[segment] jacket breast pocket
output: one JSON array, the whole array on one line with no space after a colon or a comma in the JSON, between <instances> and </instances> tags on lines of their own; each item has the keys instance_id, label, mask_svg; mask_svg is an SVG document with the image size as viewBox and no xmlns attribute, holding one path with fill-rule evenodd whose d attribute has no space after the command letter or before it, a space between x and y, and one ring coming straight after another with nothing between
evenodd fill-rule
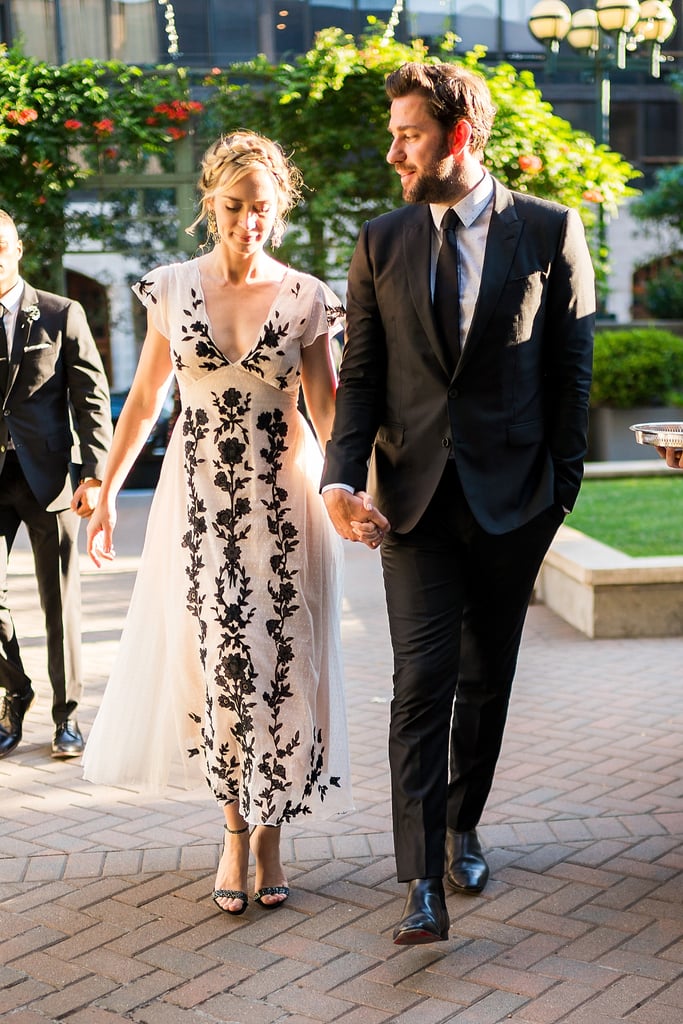
<instances>
[{"instance_id":1,"label":"jacket breast pocket","mask_svg":"<svg viewBox=\"0 0 683 1024\"><path fill-rule=\"evenodd\" d=\"M514 345L523 343L531 339L537 319L541 315L544 303L547 274L544 270L537 270L526 275L509 278L501 302L501 308L515 311L512 320L512 327L508 343Z\"/></svg>"}]
</instances>

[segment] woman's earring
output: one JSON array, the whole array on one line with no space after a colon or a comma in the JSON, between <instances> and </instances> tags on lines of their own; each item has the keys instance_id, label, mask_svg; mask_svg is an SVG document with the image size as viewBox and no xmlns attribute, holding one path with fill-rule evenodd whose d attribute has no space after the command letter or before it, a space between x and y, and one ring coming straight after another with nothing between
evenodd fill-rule
<instances>
[{"instance_id":1,"label":"woman's earring","mask_svg":"<svg viewBox=\"0 0 683 1024\"><path fill-rule=\"evenodd\" d=\"M221 239L218 230L215 213L213 210L209 210L207 214L207 231L208 239L215 245L219 243Z\"/></svg>"}]
</instances>

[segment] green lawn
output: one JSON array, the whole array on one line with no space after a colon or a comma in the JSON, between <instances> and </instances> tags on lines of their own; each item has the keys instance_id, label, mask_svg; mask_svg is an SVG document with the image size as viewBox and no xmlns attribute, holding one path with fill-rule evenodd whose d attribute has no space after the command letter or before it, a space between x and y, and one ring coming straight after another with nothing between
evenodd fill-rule
<instances>
[{"instance_id":1,"label":"green lawn","mask_svg":"<svg viewBox=\"0 0 683 1024\"><path fill-rule=\"evenodd\" d=\"M568 525L632 556L683 555L683 471L672 470L669 477L637 477L621 479L594 479L584 480L574 511L565 519Z\"/></svg>"}]
</instances>

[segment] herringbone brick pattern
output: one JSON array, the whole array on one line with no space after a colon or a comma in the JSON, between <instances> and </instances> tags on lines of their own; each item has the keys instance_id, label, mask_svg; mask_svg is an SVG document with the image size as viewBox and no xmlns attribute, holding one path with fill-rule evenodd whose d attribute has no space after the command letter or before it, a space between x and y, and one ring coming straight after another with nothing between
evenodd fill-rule
<instances>
[{"instance_id":1,"label":"herringbone brick pattern","mask_svg":"<svg viewBox=\"0 0 683 1024\"><path fill-rule=\"evenodd\" d=\"M412 949L391 944L391 931L402 909L403 889L394 879L386 749L391 667L378 561L374 553L348 545L344 632L356 811L324 826L288 828L282 841L292 893L286 906L273 912L251 905L242 918L219 914L210 898L220 838L220 816L203 785L191 792L171 787L162 798L84 783L78 765L49 758L51 728L42 626L28 556L20 547L13 558L12 598L39 699L28 714L23 744L0 767L0 1012L9 1024L115 1024L129 1020L147 1024L249 1024L339 1022L346 1024L498 1024L680 1024L683 1017L683 713L682 640L587 640L540 606L531 607L499 772L481 830L493 875L481 898L448 896L452 925L450 942ZM148 498L130 493L122 500L117 570L95 574L84 564L84 652L89 687L79 718L86 734L100 699L130 593Z\"/></svg>"}]
</instances>

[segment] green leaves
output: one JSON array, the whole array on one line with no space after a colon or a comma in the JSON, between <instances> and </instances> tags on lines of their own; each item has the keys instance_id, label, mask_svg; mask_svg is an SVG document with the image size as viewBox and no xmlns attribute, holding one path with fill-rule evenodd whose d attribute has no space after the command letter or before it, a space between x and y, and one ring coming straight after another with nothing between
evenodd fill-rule
<instances>
[{"instance_id":1,"label":"green leaves","mask_svg":"<svg viewBox=\"0 0 683 1024\"><path fill-rule=\"evenodd\" d=\"M189 102L188 79L175 68L159 68L148 74L118 62L75 61L57 67L28 58L19 51L0 49L0 205L15 217L26 239L24 272L46 287L60 287L60 258L68 239L63 207L70 192L94 174L113 171L143 172L155 154L161 154L162 165L171 170L173 142L185 135L190 120L194 123L204 107L180 111L188 116L180 121L172 102ZM87 215L73 218L74 229L88 234Z\"/></svg>"},{"instance_id":2,"label":"green leaves","mask_svg":"<svg viewBox=\"0 0 683 1024\"><path fill-rule=\"evenodd\" d=\"M485 163L506 185L578 208L588 231L599 280L605 285L608 254L599 248L599 211L614 212L625 198L636 193L631 183L639 174L623 158L556 116L543 100L530 72L518 72L509 64L485 67L483 46L460 58L454 57L455 38L447 35L432 55L421 39L407 45L385 37L385 27L375 19L359 44L337 27L319 31L310 50L289 63L273 65L263 56L193 80L189 70L172 66L144 70L115 62L77 61L57 67L33 61L14 49L0 59L0 201L21 223L28 243L25 261L27 276L39 271L44 283L57 264L54 256L64 251L68 226L73 237L88 235L88 213L81 213L64 224L64 205L70 192L96 174L122 173L129 176L175 169L176 144L190 131L198 143L193 157L197 174L200 149L221 134L241 127L256 130L278 140L302 170L307 188L304 202L292 213L290 229L280 250L282 258L326 279L343 278L362 221L401 204L399 178L386 162L388 105L384 89L385 75L405 61L459 60L487 77L498 112ZM109 226L106 237L125 246L126 227L135 211L135 197L102 195L115 202L121 224ZM154 206L171 240L177 225L165 198Z\"/></svg>"}]
</instances>

